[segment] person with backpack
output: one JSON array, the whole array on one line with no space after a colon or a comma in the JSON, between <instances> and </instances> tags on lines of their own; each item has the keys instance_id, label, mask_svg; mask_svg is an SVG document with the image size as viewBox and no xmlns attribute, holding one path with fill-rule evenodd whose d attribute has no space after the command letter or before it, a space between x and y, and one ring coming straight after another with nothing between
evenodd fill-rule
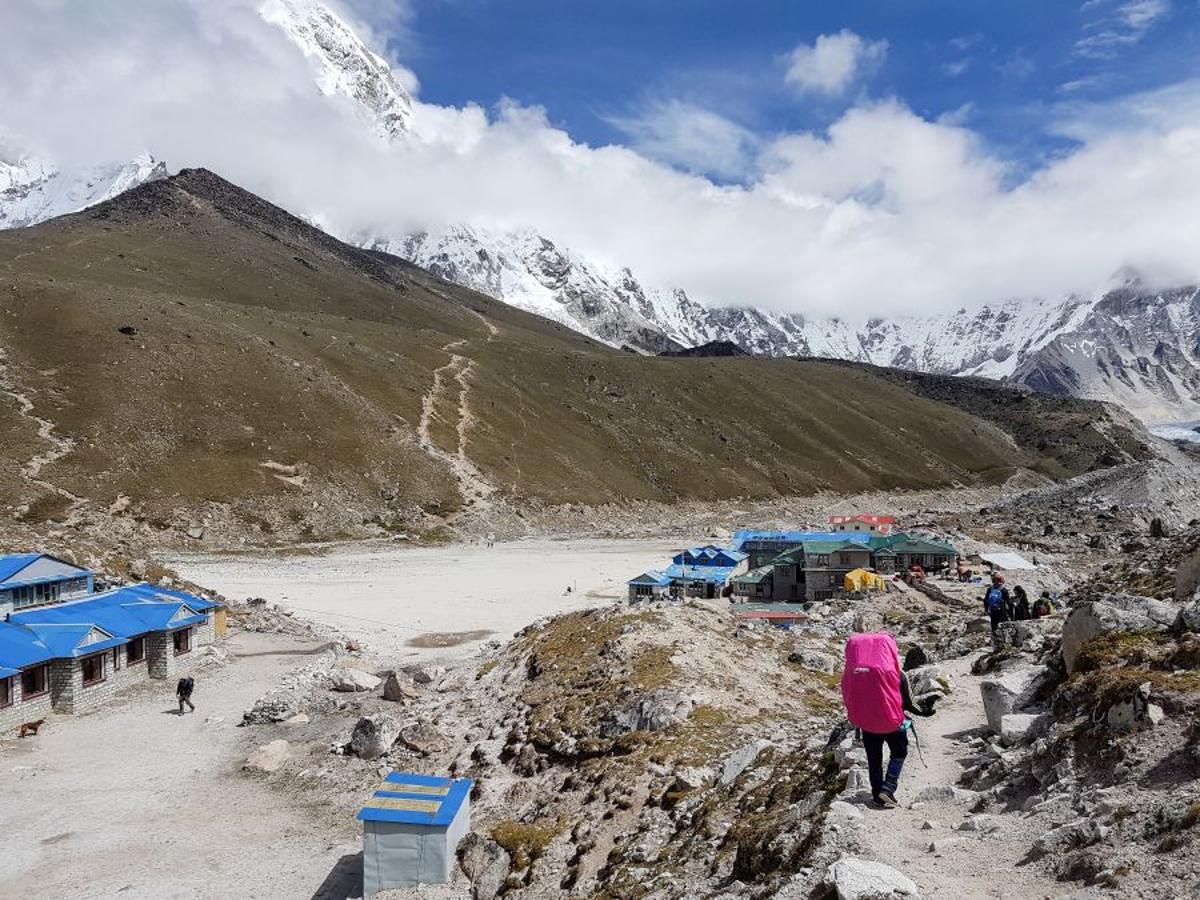
<instances>
[{"instance_id":1,"label":"person with backpack","mask_svg":"<svg viewBox=\"0 0 1200 900\"><path fill-rule=\"evenodd\" d=\"M985 610L991 620L991 631L995 632L1000 623L1009 620L1011 600L1008 589L1004 585L1004 577L995 573L992 577L992 585L987 591L983 599Z\"/></svg>"},{"instance_id":2,"label":"person with backpack","mask_svg":"<svg viewBox=\"0 0 1200 900\"><path fill-rule=\"evenodd\" d=\"M1030 604L1025 588L1017 584L1013 590L1014 597L1013 610L1013 621L1022 621L1032 619Z\"/></svg>"},{"instance_id":3,"label":"person with backpack","mask_svg":"<svg viewBox=\"0 0 1200 900\"><path fill-rule=\"evenodd\" d=\"M920 716L933 715L934 697L919 708L913 701L907 676L902 672L897 644L893 635L884 633L861 633L852 635L847 643L842 681L843 700L850 723L860 730L867 758L869 782L873 799L882 808L889 809L898 806L895 796L908 750L908 735L913 723L905 712ZM890 753L886 773L883 766L883 749L886 744Z\"/></svg>"},{"instance_id":4,"label":"person with backpack","mask_svg":"<svg viewBox=\"0 0 1200 900\"><path fill-rule=\"evenodd\" d=\"M1034 603L1031 612L1033 618L1042 618L1050 615L1052 610L1050 596L1048 591L1043 591L1042 595Z\"/></svg>"},{"instance_id":5,"label":"person with backpack","mask_svg":"<svg viewBox=\"0 0 1200 900\"><path fill-rule=\"evenodd\" d=\"M185 703L190 711L194 712L195 708L190 699L194 690L195 684L194 679L188 675L179 679L177 686L177 696L179 703L179 709L178 714L183 716L184 710Z\"/></svg>"}]
</instances>

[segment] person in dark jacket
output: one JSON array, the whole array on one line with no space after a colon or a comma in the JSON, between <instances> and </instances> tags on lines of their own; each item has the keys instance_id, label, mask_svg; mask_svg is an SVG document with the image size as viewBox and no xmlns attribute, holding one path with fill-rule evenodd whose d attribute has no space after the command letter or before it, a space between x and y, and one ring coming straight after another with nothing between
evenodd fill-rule
<instances>
[{"instance_id":1,"label":"person in dark jacket","mask_svg":"<svg viewBox=\"0 0 1200 900\"><path fill-rule=\"evenodd\" d=\"M983 598L984 608L991 621L991 630L995 632L999 624L1011 618L1012 601L1009 591L1004 585L1004 579L1002 575L996 574L992 578L992 584Z\"/></svg>"},{"instance_id":2,"label":"person in dark jacket","mask_svg":"<svg viewBox=\"0 0 1200 900\"><path fill-rule=\"evenodd\" d=\"M1032 618L1031 611L1030 602L1026 592L1023 586L1018 585L1014 587L1013 619L1016 621L1023 621Z\"/></svg>"},{"instance_id":3,"label":"person in dark jacket","mask_svg":"<svg viewBox=\"0 0 1200 900\"><path fill-rule=\"evenodd\" d=\"M178 715L183 715L184 711L184 705L186 704L190 711L194 712L195 708L190 699L194 690L195 683L193 678L188 676L179 679L177 686L177 696L179 703Z\"/></svg>"}]
</instances>

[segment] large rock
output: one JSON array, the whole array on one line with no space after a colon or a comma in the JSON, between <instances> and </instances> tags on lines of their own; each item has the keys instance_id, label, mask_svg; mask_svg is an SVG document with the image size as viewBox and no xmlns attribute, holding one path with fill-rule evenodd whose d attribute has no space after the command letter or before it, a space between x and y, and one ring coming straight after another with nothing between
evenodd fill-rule
<instances>
[{"instance_id":1,"label":"large rock","mask_svg":"<svg viewBox=\"0 0 1200 900\"><path fill-rule=\"evenodd\" d=\"M902 668L906 672L914 670L927 665L932 661L927 651L921 646L917 644L912 644L908 649L905 655Z\"/></svg>"},{"instance_id":2,"label":"large rock","mask_svg":"<svg viewBox=\"0 0 1200 900\"><path fill-rule=\"evenodd\" d=\"M461 867L471 883L473 900L493 900L500 894L510 870L510 856L495 840L471 831L458 845L458 855Z\"/></svg>"},{"instance_id":3,"label":"large rock","mask_svg":"<svg viewBox=\"0 0 1200 900\"><path fill-rule=\"evenodd\" d=\"M445 675L447 670L444 666L434 664L422 663L406 666L403 670L416 684L427 685L432 684Z\"/></svg>"},{"instance_id":4,"label":"large rock","mask_svg":"<svg viewBox=\"0 0 1200 900\"><path fill-rule=\"evenodd\" d=\"M953 685L948 675L937 664L931 664L909 671L908 675L911 691L915 699L932 694L947 695L953 691Z\"/></svg>"},{"instance_id":5,"label":"large rock","mask_svg":"<svg viewBox=\"0 0 1200 900\"><path fill-rule=\"evenodd\" d=\"M830 865L825 875L824 884L833 890L839 900L882 900L886 898L919 897L917 884L894 868L883 863L849 857L840 860Z\"/></svg>"},{"instance_id":6,"label":"large rock","mask_svg":"<svg viewBox=\"0 0 1200 900\"><path fill-rule=\"evenodd\" d=\"M344 668L333 670L330 674L330 686L332 690L343 692L359 692L374 691L381 683L381 679L373 674L357 669Z\"/></svg>"},{"instance_id":7,"label":"large rock","mask_svg":"<svg viewBox=\"0 0 1200 900\"><path fill-rule=\"evenodd\" d=\"M1030 700L1035 683L1043 670L1039 667L1032 665L1023 665L1008 669L982 681L980 685L982 703L989 727L999 734L1004 716L1017 711Z\"/></svg>"},{"instance_id":8,"label":"large rock","mask_svg":"<svg viewBox=\"0 0 1200 900\"><path fill-rule=\"evenodd\" d=\"M1200 633L1200 599L1195 599L1180 608L1173 623L1173 629L1178 636L1187 633Z\"/></svg>"},{"instance_id":9,"label":"large rock","mask_svg":"<svg viewBox=\"0 0 1200 900\"><path fill-rule=\"evenodd\" d=\"M1141 609L1131 604L1116 605L1106 601L1093 601L1080 604L1072 609L1063 626L1062 653L1068 674L1074 673L1081 647L1089 640L1114 631L1132 631L1153 628L1156 623Z\"/></svg>"},{"instance_id":10,"label":"large rock","mask_svg":"<svg viewBox=\"0 0 1200 900\"><path fill-rule=\"evenodd\" d=\"M1008 748L1021 742L1039 717L1035 714L1009 713L1001 717L999 732L1002 744Z\"/></svg>"},{"instance_id":11,"label":"large rock","mask_svg":"<svg viewBox=\"0 0 1200 900\"><path fill-rule=\"evenodd\" d=\"M378 713L360 718L353 731L349 744L350 752L364 759L376 759L386 754L392 748L400 734L400 723L389 713Z\"/></svg>"},{"instance_id":12,"label":"large rock","mask_svg":"<svg viewBox=\"0 0 1200 900\"><path fill-rule=\"evenodd\" d=\"M436 727L423 723L414 723L401 729L399 733L399 740L407 748L424 756L429 756L439 751L444 747L445 737Z\"/></svg>"},{"instance_id":13,"label":"large rock","mask_svg":"<svg viewBox=\"0 0 1200 900\"><path fill-rule=\"evenodd\" d=\"M1057 617L1000 623L992 636L994 650L1012 649L1033 654L1039 653L1045 645L1049 637L1057 635L1062 630L1062 621Z\"/></svg>"},{"instance_id":14,"label":"large rock","mask_svg":"<svg viewBox=\"0 0 1200 900\"><path fill-rule=\"evenodd\" d=\"M412 680L406 676L402 676L394 672L388 674L384 682L382 697L386 700L394 702L402 702L418 698L420 694L413 685Z\"/></svg>"},{"instance_id":15,"label":"large rock","mask_svg":"<svg viewBox=\"0 0 1200 900\"><path fill-rule=\"evenodd\" d=\"M808 669L825 673L833 673L836 667L836 660L833 655L819 651L801 648L797 648L789 653L788 662L796 663Z\"/></svg>"},{"instance_id":16,"label":"large rock","mask_svg":"<svg viewBox=\"0 0 1200 900\"><path fill-rule=\"evenodd\" d=\"M288 758L290 754L290 746L287 740L275 740L254 750L249 756L243 766L243 770L268 774L278 770Z\"/></svg>"},{"instance_id":17,"label":"large rock","mask_svg":"<svg viewBox=\"0 0 1200 900\"><path fill-rule=\"evenodd\" d=\"M667 690L657 690L639 698L635 698L608 712L600 722L600 732L603 737L611 738L635 731L659 731L686 720L690 714L694 704L690 697L677 691Z\"/></svg>"},{"instance_id":18,"label":"large rock","mask_svg":"<svg viewBox=\"0 0 1200 900\"><path fill-rule=\"evenodd\" d=\"M1158 726L1164 718L1164 713L1161 707L1149 702L1153 685L1149 682L1144 682L1128 697L1112 705L1106 713L1106 726L1115 731L1131 731L1141 728Z\"/></svg>"},{"instance_id":19,"label":"large rock","mask_svg":"<svg viewBox=\"0 0 1200 900\"><path fill-rule=\"evenodd\" d=\"M741 748L733 753L724 761L718 781L721 786L730 784L748 768L763 750L772 745L770 741L759 739Z\"/></svg>"},{"instance_id":20,"label":"large rock","mask_svg":"<svg viewBox=\"0 0 1200 900\"><path fill-rule=\"evenodd\" d=\"M1033 850L1040 855L1085 847L1097 843L1108 835L1109 828L1087 818L1080 818L1049 830L1034 841Z\"/></svg>"}]
</instances>

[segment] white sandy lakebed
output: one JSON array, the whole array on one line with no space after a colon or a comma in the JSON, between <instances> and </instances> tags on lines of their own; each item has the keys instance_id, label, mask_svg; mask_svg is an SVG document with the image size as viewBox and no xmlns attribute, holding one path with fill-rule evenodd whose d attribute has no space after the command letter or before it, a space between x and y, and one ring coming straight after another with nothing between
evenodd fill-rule
<instances>
[{"instance_id":1,"label":"white sandy lakebed","mask_svg":"<svg viewBox=\"0 0 1200 900\"><path fill-rule=\"evenodd\" d=\"M667 566L671 553L683 545L680 541L586 539L565 541L535 540L494 544L461 544L423 548L352 546L313 556L266 554L259 556L187 556L168 562L182 577L232 598L261 597L309 619L328 624L382 652L392 652L413 660L468 655L489 638L504 640L542 616L614 602L627 597L626 581L649 569ZM469 635L459 643L455 638L439 641L438 636Z\"/></svg>"}]
</instances>

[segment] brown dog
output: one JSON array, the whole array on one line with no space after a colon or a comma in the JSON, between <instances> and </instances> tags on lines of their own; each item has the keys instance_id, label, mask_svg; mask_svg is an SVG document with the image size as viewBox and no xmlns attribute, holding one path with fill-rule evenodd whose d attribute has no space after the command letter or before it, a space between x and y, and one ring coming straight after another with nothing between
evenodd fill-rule
<instances>
[{"instance_id":1,"label":"brown dog","mask_svg":"<svg viewBox=\"0 0 1200 900\"><path fill-rule=\"evenodd\" d=\"M30 735L36 736L40 728L44 723L46 719L40 719L35 721L24 723L19 726L19 738L23 738Z\"/></svg>"}]
</instances>

